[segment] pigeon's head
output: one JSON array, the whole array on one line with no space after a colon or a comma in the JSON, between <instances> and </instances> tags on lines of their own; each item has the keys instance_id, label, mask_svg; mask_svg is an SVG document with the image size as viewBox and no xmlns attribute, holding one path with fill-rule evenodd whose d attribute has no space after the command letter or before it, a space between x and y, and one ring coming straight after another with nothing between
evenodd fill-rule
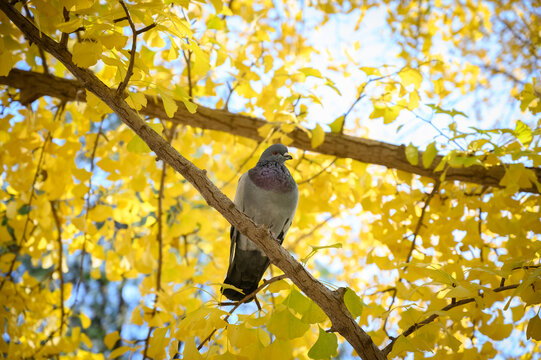
<instances>
[{"instance_id":1,"label":"pigeon's head","mask_svg":"<svg viewBox=\"0 0 541 360\"><path fill-rule=\"evenodd\" d=\"M292 156L288 153L288 149L285 145L281 144L273 144L264 151L260 157L260 161L274 161L279 163L283 163L288 160L292 159Z\"/></svg>"}]
</instances>

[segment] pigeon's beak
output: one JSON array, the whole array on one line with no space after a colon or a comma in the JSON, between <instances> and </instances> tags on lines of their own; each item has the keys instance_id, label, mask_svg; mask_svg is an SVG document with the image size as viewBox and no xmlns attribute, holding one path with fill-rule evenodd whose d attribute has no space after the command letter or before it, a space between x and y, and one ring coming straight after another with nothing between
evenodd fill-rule
<instances>
[{"instance_id":1,"label":"pigeon's beak","mask_svg":"<svg viewBox=\"0 0 541 360\"><path fill-rule=\"evenodd\" d=\"M283 155L286 160L290 160L294 158L288 153L286 153Z\"/></svg>"}]
</instances>

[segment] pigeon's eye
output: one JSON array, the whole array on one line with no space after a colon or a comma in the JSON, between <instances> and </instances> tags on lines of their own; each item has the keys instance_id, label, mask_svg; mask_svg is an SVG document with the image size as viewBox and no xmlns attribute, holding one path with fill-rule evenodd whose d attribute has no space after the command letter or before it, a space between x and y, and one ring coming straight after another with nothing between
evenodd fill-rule
<instances>
[{"instance_id":1,"label":"pigeon's eye","mask_svg":"<svg viewBox=\"0 0 541 360\"><path fill-rule=\"evenodd\" d=\"M277 152L276 151L272 154L277 155Z\"/></svg>"}]
</instances>

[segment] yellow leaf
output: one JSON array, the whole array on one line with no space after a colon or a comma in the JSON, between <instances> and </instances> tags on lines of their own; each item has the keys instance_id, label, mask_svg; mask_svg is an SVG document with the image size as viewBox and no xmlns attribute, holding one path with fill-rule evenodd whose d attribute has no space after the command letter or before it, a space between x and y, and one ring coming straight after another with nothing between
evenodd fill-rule
<instances>
[{"instance_id":1,"label":"yellow leaf","mask_svg":"<svg viewBox=\"0 0 541 360\"><path fill-rule=\"evenodd\" d=\"M314 150L316 148L324 142L325 134L323 130L319 124L317 124L315 128L311 131L312 136L311 139L311 146Z\"/></svg>"},{"instance_id":2,"label":"yellow leaf","mask_svg":"<svg viewBox=\"0 0 541 360\"><path fill-rule=\"evenodd\" d=\"M121 346L113 350L109 356L109 358L113 359L118 357L131 350L132 349L128 346Z\"/></svg>"},{"instance_id":3,"label":"yellow leaf","mask_svg":"<svg viewBox=\"0 0 541 360\"><path fill-rule=\"evenodd\" d=\"M129 103L127 104L136 110L141 110L143 107L147 105L147 99L144 94L145 93L139 92L135 93L131 92L129 92L125 102Z\"/></svg>"},{"instance_id":4,"label":"yellow leaf","mask_svg":"<svg viewBox=\"0 0 541 360\"><path fill-rule=\"evenodd\" d=\"M73 56L72 58L75 64L79 66L84 68L89 67L95 65L100 58L102 54L102 47L101 43L97 42L89 41L85 41L81 42L77 42L73 47Z\"/></svg>"},{"instance_id":5,"label":"yellow leaf","mask_svg":"<svg viewBox=\"0 0 541 360\"><path fill-rule=\"evenodd\" d=\"M529 339L531 338L537 341L541 341L541 319L538 314L537 314L529 320L526 333L527 338Z\"/></svg>"},{"instance_id":6,"label":"yellow leaf","mask_svg":"<svg viewBox=\"0 0 541 360\"><path fill-rule=\"evenodd\" d=\"M447 292L445 296L449 298L460 298L471 297L475 295L475 293L468 289L463 286L458 285L460 286L454 287L448 292Z\"/></svg>"},{"instance_id":7,"label":"yellow leaf","mask_svg":"<svg viewBox=\"0 0 541 360\"><path fill-rule=\"evenodd\" d=\"M170 96L165 93L166 92L159 91L160 95L162 99L164 108L166 113L169 118L172 118L178 109L178 106L174 99Z\"/></svg>"},{"instance_id":8,"label":"yellow leaf","mask_svg":"<svg viewBox=\"0 0 541 360\"><path fill-rule=\"evenodd\" d=\"M195 344L195 337L191 337L186 340L183 353L184 359L202 360L203 358L197 349L197 347Z\"/></svg>"},{"instance_id":9,"label":"yellow leaf","mask_svg":"<svg viewBox=\"0 0 541 360\"><path fill-rule=\"evenodd\" d=\"M194 114L196 112L197 106L196 104L190 101L186 100L182 100L188 111L192 114Z\"/></svg>"},{"instance_id":10,"label":"yellow leaf","mask_svg":"<svg viewBox=\"0 0 541 360\"><path fill-rule=\"evenodd\" d=\"M91 322L91 320L83 313L81 313L80 316L81 323L84 329L86 329L90 326Z\"/></svg>"},{"instance_id":11,"label":"yellow leaf","mask_svg":"<svg viewBox=\"0 0 541 360\"><path fill-rule=\"evenodd\" d=\"M415 89L418 89L422 81L422 77L419 71L415 69L407 68L406 69L401 71L399 75L402 81L402 84L407 87L408 86L412 84L413 84Z\"/></svg>"},{"instance_id":12,"label":"yellow leaf","mask_svg":"<svg viewBox=\"0 0 541 360\"><path fill-rule=\"evenodd\" d=\"M509 337L513 328L513 324L503 324L503 314L499 313L495 320L489 325L485 320L482 326L478 328L480 332L494 340L500 341Z\"/></svg>"},{"instance_id":13,"label":"yellow leaf","mask_svg":"<svg viewBox=\"0 0 541 360\"><path fill-rule=\"evenodd\" d=\"M273 129L273 125L269 123L267 123L257 129L258 133L262 138L266 138Z\"/></svg>"},{"instance_id":14,"label":"yellow leaf","mask_svg":"<svg viewBox=\"0 0 541 360\"><path fill-rule=\"evenodd\" d=\"M9 52L4 49L5 50L0 53L0 76L7 76L17 61L17 59Z\"/></svg>"},{"instance_id":15,"label":"yellow leaf","mask_svg":"<svg viewBox=\"0 0 541 360\"><path fill-rule=\"evenodd\" d=\"M405 149L405 151L406 157L409 163L416 166L417 165L419 160L418 151L416 147L412 144L410 143Z\"/></svg>"},{"instance_id":16,"label":"yellow leaf","mask_svg":"<svg viewBox=\"0 0 541 360\"><path fill-rule=\"evenodd\" d=\"M374 75L381 76L380 70L374 67L361 67L360 70L364 72L367 76Z\"/></svg>"},{"instance_id":17,"label":"yellow leaf","mask_svg":"<svg viewBox=\"0 0 541 360\"><path fill-rule=\"evenodd\" d=\"M58 30L65 33L69 33L73 32L77 29L82 26L83 17L76 17L76 18L67 22L62 23L57 26Z\"/></svg>"},{"instance_id":18,"label":"yellow leaf","mask_svg":"<svg viewBox=\"0 0 541 360\"><path fill-rule=\"evenodd\" d=\"M420 100L419 93L415 90L410 93L410 94L408 106L408 109L411 110L418 108Z\"/></svg>"},{"instance_id":19,"label":"yellow leaf","mask_svg":"<svg viewBox=\"0 0 541 360\"><path fill-rule=\"evenodd\" d=\"M424 168L429 168L431 165L437 154L437 150L435 144L435 142L432 142L432 143L428 145L425 151L422 156L422 160Z\"/></svg>"},{"instance_id":20,"label":"yellow leaf","mask_svg":"<svg viewBox=\"0 0 541 360\"><path fill-rule=\"evenodd\" d=\"M106 335L104 339L104 342L108 349L112 349L116 343L120 338L119 333L120 332L116 331Z\"/></svg>"}]
</instances>

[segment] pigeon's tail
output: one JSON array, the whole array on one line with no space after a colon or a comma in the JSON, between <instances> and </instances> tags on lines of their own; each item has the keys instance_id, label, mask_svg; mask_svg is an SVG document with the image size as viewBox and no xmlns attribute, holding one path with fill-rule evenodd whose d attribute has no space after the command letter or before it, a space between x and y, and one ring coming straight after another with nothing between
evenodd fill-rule
<instances>
[{"instance_id":1,"label":"pigeon's tail","mask_svg":"<svg viewBox=\"0 0 541 360\"><path fill-rule=\"evenodd\" d=\"M222 287L221 291L229 300L236 301L242 300L247 295L256 290L261 279L265 271L269 265L269 259L258 250L244 250L236 249L233 260L230 265L224 284L231 285L242 290L242 293L232 288L226 288Z\"/></svg>"}]
</instances>

